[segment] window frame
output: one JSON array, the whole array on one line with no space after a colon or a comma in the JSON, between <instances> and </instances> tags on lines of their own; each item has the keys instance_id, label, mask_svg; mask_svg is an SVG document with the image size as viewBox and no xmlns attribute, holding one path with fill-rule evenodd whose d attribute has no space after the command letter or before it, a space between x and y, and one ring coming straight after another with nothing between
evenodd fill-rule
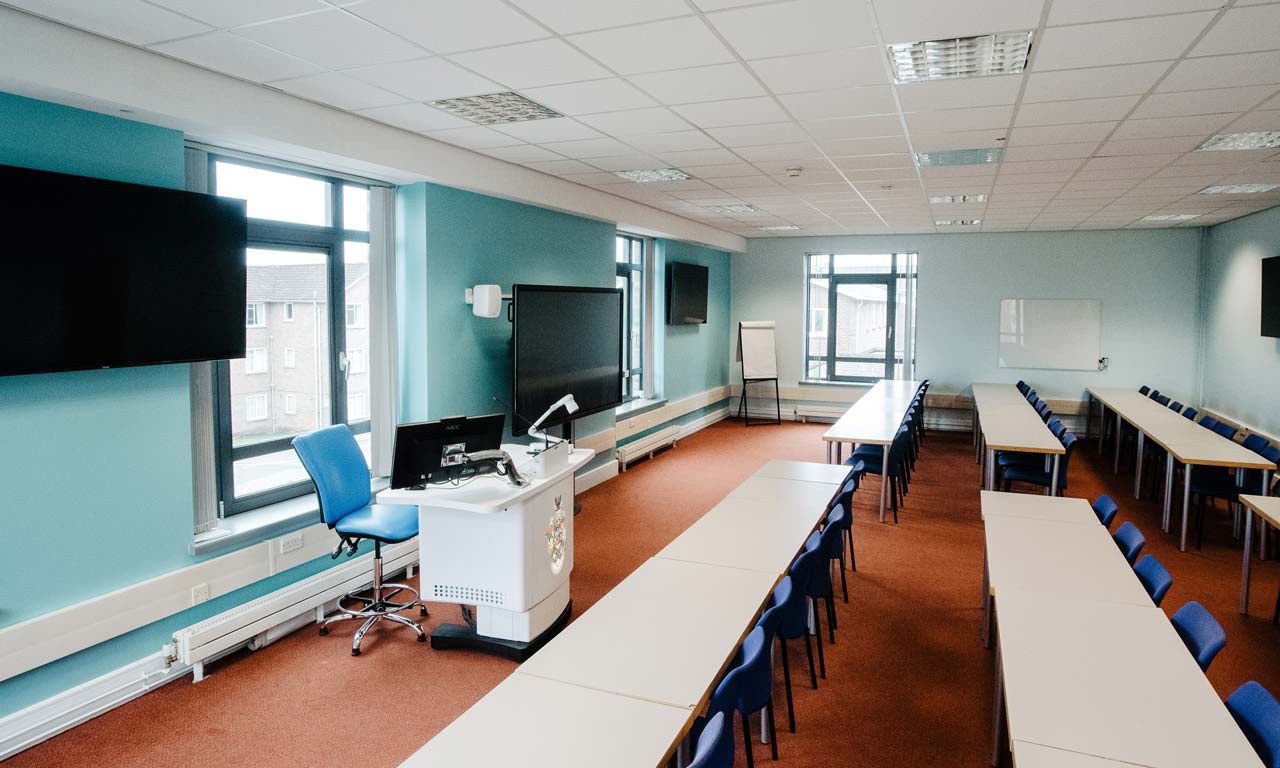
<instances>
[{"instance_id":1,"label":"window frame","mask_svg":"<svg viewBox=\"0 0 1280 768\"><path fill-rule=\"evenodd\" d=\"M246 317L245 328L265 328L267 324L266 321L266 306L265 302L246 302ZM249 322L248 316L249 308L253 308L253 322Z\"/></svg>"},{"instance_id":2,"label":"window frame","mask_svg":"<svg viewBox=\"0 0 1280 768\"><path fill-rule=\"evenodd\" d=\"M244 371L246 375L259 375L269 373L270 369L270 359L269 348L265 347L247 347L244 365ZM261 359L263 364L261 368L255 367L250 368L250 360Z\"/></svg>"},{"instance_id":3,"label":"window frame","mask_svg":"<svg viewBox=\"0 0 1280 768\"><path fill-rule=\"evenodd\" d=\"M370 243L371 232L347 229L343 225L343 191L346 186L370 186L345 178L210 152L207 157L208 194L217 195L217 163L221 162L267 170L272 172L319 179L328 183L327 227L248 217L247 247L257 250L315 250L323 255L328 272L328 365L330 404L328 415L330 424L347 424L356 435L371 432L371 423L368 416L353 424L347 421L347 378L349 371L346 349L345 243L350 242ZM214 362L214 412L219 510L222 518L312 493L315 488L309 479L238 497L235 493L234 462L291 449L292 435L240 446L234 446L232 423L230 360ZM262 305L264 309L262 320L265 327L265 302L248 302ZM334 310L343 307L341 314Z\"/></svg>"},{"instance_id":4,"label":"window frame","mask_svg":"<svg viewBox=\"0 0 1280 768\"><path fill-rule=\"evenodd\" d=\"M284 302L283 317L283 322L294 323L295 315L295 307L294 302Z\"/></svg>"},{"instance_id":5,"label":"window frame","mask_svg":"<svg viewBox=\"0 0 1280 768\"><path fill-rule=\"evenodd\" d=\"M626 279L623 314L623 359L625 363L623 381L623 402L644 398L646 390L645 360L646 348L645 342L646 312L648 289L648 281L645 267L650 257L647 239L643 237L617 231L615 238L615 277ZM637 357L641 361L639 366L628 365L633 359L631 340L633 328L639 328ZM639 317L635 317L632 309L636 301L632 294L633 275L639 274ZM629 259L625 262L616 261L616 249L619 241L626 241ZM639 263L632 262L631 253L632 248L638 248L640 254ZM633 377L638 377L639 383L634 392L631 384Z\"/></svg>"},{"instance_id":6,"label":"window frame","mask_svg":"<svg viewBox=\"0 0 1280 768\"><path fill-rule=\"evenodd\" d=\"M249 422L264 421L270 419L270 398L268 393L262 392L256 392L244 395L245 403L245 421ZM255 416L250 416L250 402L262 402L261 415Z\"/></svg>"}]
</instances>

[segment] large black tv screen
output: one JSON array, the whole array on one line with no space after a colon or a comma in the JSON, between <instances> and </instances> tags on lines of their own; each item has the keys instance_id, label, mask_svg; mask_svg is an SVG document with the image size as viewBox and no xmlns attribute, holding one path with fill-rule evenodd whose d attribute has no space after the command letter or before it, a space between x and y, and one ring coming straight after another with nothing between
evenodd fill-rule
<instances>
[{"instance_id":1,"label":"large black tv screen","mask_svg":"<svg viewBox=\"0 0 1280 768\"><path fill-rule=\"evenodd\" d=\"M1280 257L1273 257L1261 260L1261 332L1263 336L1280 338Z\"/></svg>"},{"instance_id":2,"label":"large black tv screen","mask_svg":"<svg viewBox=\"0 0 1280 768\"><path fill-rule=\"evenodd\" d=\"M4 166L0 166L0 263L5 279L6 315L12 325L0 338L0 375L23 374L239 358L245 355L246 289L246 223L244 202L175 190Z\"/></svg>"},{"instance_id":3,"label":"large black tv screen","mask_svg":"<svg viewBox=\"0 0 1280 768\"><path fill-rule=\"evenodd\" d=\"M561 409L543 424L551 426L616 407L622 403L622 338L623 316L622 290L616 289L529 285L513 286L514 322L514 404L513 435L527 434L529 420L535 420L552 404L567 394L572 394L580 410L571 416Z\"/></svg>"}]
</instances>

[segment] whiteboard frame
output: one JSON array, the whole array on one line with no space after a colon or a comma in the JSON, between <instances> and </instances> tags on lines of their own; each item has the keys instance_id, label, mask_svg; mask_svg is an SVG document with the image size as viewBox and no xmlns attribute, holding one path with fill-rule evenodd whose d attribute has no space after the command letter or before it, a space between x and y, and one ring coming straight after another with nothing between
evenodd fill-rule
<instances>
[{"instance_id":1,"label":"whiteboard frame","mask_svg":"<svg viewBox=\"0 0 1280 768\"><path fill-rule=\"evenodd\" d=\"M1001 369L1098 371L1102 354L1102 300L1089 298L1028 297L1016 298L1001 298L997 321L997 364ZM1005 335L1015 332L1005 327L1006 307L1010 302L1020 302L1024 304L1023 316L1027 315L1025 305L1060 305L1071 304L1080 305L1081 328L1077 338L1063 338L1060 346L1022 346L1017 348L1029 354L1025 357L1006 357ZM1035 330L1045 331L1049 329L1043 328ZM1056 310L1060 316L1062 309Z\"/></svg>"}]
</instances>

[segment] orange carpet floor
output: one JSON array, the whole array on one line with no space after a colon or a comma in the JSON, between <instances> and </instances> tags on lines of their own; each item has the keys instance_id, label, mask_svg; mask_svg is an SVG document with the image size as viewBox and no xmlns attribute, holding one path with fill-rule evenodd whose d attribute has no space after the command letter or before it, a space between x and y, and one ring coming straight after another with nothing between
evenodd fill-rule
<instances>
[{"instance_id":1,"label":"orange carpet floor","mask_svg":"<svg viewBox=\"0 0 1280 768\"><path fill-rule=\"evenodd\" d=\"M983 529L978 512L979 473L968 434L930 433L898 525L876 523L876 480L869 479L854 506L858 572L849 575L850 602L838 602L837 645L827 652L828 677L815 692L799 681L795 689L798 734L779 733L780 766L986 766L989 756L993 655L982 648L979 600ZM342 623L326 638L304 629L258 652L238 654L223 661L199 685L179 680L10 759L6 768L48 767L255 766L396 766L516 668L511 662L467 651L434 651L413 641L412 633L382 624L365 639L360 659L347 652L355 623ZM732 420L714 425L582 496L571 592L578 614L697 519L763 463L772 458L823 461L822 425L789 424L747 428ZM1229 641L1208 674L1222 696L1252 678L1280 694L1280 630L1269 622L1280 570L1274 562L1256 563L1251 617L1237 613L1241 553L1224 512L1210 521L1203 550L1178 553L1174 538L1159 532L1157 504L1133 500L1131 475L1112 475L1110 454L1099 458L1096 443L1083 442L1070 469L1068 495L1088 497L1110 492L1122 507L1116 524L1131 519L1147 534L1147 549L1165 562L1175 581L1163 604L1168 614L1192 598L1204 603L1225 627ZM459 620L457 606L433 605L428 625ZM803 649L791 643L793 670L804 669ZM756 744L756 758L768 766L767 748ZM786 722L779 674L779 724Z\"/></svg>"}]
</instances>

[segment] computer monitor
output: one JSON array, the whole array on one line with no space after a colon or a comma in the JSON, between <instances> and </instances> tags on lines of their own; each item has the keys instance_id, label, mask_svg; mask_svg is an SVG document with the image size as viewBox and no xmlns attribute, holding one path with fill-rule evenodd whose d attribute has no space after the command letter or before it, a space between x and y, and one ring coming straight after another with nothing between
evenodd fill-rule
<instances>
[{"instance_id":1,"label":"computer monitor","mask_svg":"<svg viewBox=\"0 0 1280 768\"><path fill-rule=\"evenodd\" d=\"M477 473L475 467L468 467L465 454L500 448L505 422L505 413L473 417L455 417L434 421L397 425L394 443L391 488L406 488L461 479Z\"/></svg>"}]
</instances>

